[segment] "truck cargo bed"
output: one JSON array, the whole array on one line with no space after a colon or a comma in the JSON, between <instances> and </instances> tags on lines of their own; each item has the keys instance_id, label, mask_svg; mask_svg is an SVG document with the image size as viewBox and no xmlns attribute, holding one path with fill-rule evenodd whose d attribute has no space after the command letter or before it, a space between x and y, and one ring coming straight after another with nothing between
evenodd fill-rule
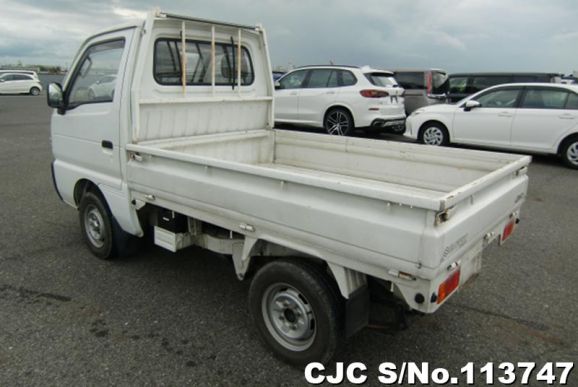
<instances>
[{"instance_id":1,"label":"truck cargo bed","mask_svg":"<svg viewBox=\"0 0 578 387\"><path fill-rule=\"evenodd\" d=\"M126 149L238 170L388 201L435 210L443 210L455 204L466 195L470 195L529 163L529 158L525 156L478 151L431 147L413 144L332 136L281 130L255 130L243 132L197 136L144 142L137 145L128 144Z\"/></svg>"}]
</instances>

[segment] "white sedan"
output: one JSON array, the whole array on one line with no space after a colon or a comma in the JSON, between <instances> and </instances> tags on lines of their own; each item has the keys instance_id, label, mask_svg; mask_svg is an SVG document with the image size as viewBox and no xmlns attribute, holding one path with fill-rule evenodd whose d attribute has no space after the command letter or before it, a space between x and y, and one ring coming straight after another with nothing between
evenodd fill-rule
<instances>
[{"instance_id":1,"label":"white sedan","mask_svg":"<svg viewBox=\"0 0 578 387\"><path fill-rule=\"evenodd\" d=\"M446 105L433 105L416 110L407 118L405 136L415 139L422 143L430 145L447 145L451 143L471 144L485 147L516 150L559 155L567 166L578 169L578 86L547 83L521 83L495 86L468 97L454 104Z\"/></svg>"},{"instance_id":2,"label":"white sedan","mask_svg":"<svg viewBox=\"0 0 578 387\"><path fill-rule=\"evenodd\" d=\"M42 90L42 86L39 80L32 75L21 73L5 73L0 75L0 94L24 94L39 95Z\"/></svg>"}]
</instances>

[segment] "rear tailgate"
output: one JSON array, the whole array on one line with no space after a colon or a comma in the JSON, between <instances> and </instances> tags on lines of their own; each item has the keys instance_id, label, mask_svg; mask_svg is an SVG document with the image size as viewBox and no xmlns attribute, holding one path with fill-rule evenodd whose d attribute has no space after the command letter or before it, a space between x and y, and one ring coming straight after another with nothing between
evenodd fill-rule
<instances>
[{"instance_id":1,"label":"rear tailgate","mask_svg":"<svg viewBox=\"0 0 578 387\"><path fill-rule=\"evenodd\" d=\"M506 227L506 237L513 233L519 216L519 210L526 196L528 181L526 171L531 159L529 156L522 156L517 160L471 183L448 194L442 202L442 209L437 215L433 225L426 230L423 240L422 251L425 252L422 263L426 267L436 271L443 270L456 261L479 243L486 245L497 238L501 237ZM468 279L462 277L462 282Z\"/></svg>"}]
</instances>

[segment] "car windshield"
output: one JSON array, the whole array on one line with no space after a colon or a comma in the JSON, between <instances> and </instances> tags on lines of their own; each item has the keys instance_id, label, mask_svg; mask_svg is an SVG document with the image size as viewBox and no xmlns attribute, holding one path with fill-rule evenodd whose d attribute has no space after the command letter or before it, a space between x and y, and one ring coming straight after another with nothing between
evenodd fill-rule
<instances>
[{"instance_id":1,"label":"car windshield","mask_svg":"<svg viewBox=\"0 0 578 387\"><path fill-rule=\"evenodd\" d=\"M383 87L397 87L399 86L392 73L379 73L375 72L373 73L366 73L365 76L373 85Z\"/></svg>"}]
</instances>

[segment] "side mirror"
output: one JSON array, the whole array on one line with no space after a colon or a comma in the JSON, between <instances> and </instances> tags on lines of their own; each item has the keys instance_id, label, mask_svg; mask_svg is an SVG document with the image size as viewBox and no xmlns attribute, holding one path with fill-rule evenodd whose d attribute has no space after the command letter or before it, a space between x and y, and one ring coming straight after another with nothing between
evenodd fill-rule
<instances>
[{"instance_id":1,"label":"side mirror","mask_svg":"<svg viewBox=\"0 0 578 387\"><path fill-rule=\"evenodd\" d=\"M464 105L464 111L469 111L475 108L477 108L481 106L481 105L478 101L472 100L468 100Z\"/></svg>"},{"instance_id":2,"label":"side mirror","mask_svg":"<svg viewBox=\"0 0 578 387\"><path fill-rule=\"evenodd\" d=\"M59 111L61 114L64 109L64 95L62 90L62 86L58 83L51 83L48 87L47 98L47 102L50 107L59 109Z\"/></svg>"},{"instance_id":3,"label":"side mirror","mask_svg":"<svg viewBox=\"0 0 578 387\"><path fill-rule=\"evenodd\" d=\"M4 79L0 79L0 83L2 83L6 81Z\"/></svg>"},{"instance_id":4,"label":"side mirror","mask_svg":"<svg viewBox=\"0 0 578 387\"><path fill-rule=\"evenodd\" d=\"M275 91L276 90L282 89L281 85L279 81L275 81L274 84Z\"/></svg>"}]
</instances>

